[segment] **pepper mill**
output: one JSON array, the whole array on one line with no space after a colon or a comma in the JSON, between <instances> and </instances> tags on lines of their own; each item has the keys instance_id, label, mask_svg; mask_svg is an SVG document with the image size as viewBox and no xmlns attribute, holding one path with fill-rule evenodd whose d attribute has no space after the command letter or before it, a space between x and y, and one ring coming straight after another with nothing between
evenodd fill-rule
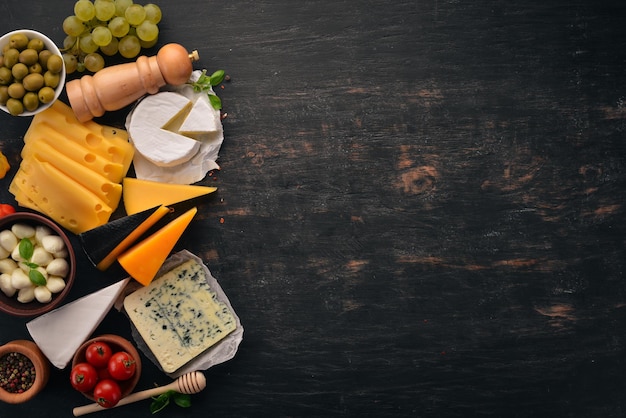
<instances>
[{"instance_id":1,"label":"pepper mill","mask_svg":"<svg viewBox=\"0 0 626 418\"><path fill-rule=\"evenodd\" d=\"M174 85L181 85L188 81L193 70L191 62L199 60L198 51L189 52L179 44L172 43L164 45L153 57L139 56L135 62L115 65L96 72L93 76L87 75L66 84L66 91L70 105L79 121L84 122L103 115L107 111L118 110L132 103L148 93L153 94L158 92L161 87L167 84Z\"/></svg>"}]
</instances>

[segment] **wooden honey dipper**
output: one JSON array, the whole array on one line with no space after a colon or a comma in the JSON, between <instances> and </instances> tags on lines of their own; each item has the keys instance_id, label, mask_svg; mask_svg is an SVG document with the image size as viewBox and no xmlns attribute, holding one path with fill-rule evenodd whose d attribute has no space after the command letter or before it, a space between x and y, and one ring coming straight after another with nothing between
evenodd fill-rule
<instances>
[{"instance_id":1,"label":"wooden honey dipper","mask_svg":"<svg viewBox=\"0 0 626 418\"><path fill-rule=\"evenodd\" d=\"M173 382L167 385L133 393L121 399L114 407L117 407L162 394L170 390L185 394L196 394L203 390L206 386L206 379L203 373L199 371L195 371L182 375ZM74 408L73 413L74 416L81 416L89 413L107 410L112 408L105 408L96 403L86 405Z\"/></svg>"},{"instance_id":2,"label":"wooden honey dipper","mask_svg":"<svg viewBox=\"0 0 626 418\"><path fill-rule=\"evenodd\" d=\"M197 51L189 52L179 44L172 43L164 45L153 57L139 56L135 62L114 65L103 69L92 75L87 75L71 81L66 84L66 91L70 105L79 121L84 122L103 115L107 111L118 110L132 103L148 93L153 94L166 84L177 86L187 82L193 71L192 62L200 59Z\"/></svg>"}]
</instances>

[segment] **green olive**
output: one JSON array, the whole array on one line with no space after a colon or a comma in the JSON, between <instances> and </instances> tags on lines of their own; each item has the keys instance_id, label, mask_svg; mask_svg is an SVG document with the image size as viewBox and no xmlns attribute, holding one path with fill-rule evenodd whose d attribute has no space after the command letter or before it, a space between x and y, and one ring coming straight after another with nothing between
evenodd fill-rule
<instances>
[{"instance_id":1,"label":"green olive","mask_svg":"<svg viewBox=\"0 0 626 418\"><path fill-rule=\"evenodd\" d=\"M38 52L42 51L45 47L44 43L41 39L33 38L28 42L27 47L27 48L36 50Z\"/></svg>"},{"instance_id":2,"label":"green olive","mask_svg":"<svg viewBox=\"0 0 626 418\"><path fill-rule=\"evenodd\" d=\"M24 112L24 107L22 101L18 99L13 98L9 98L6 104L7 108L8 109L10 114L16 116Z\"/></svg>"},{"instance_id":3,"label":"green olive","mask_svg":"<svg viewBox=\"0 0 626 418\"><path fill-rule=\"evenodd\" d=\"M10 97L17 99L21 99L24 95L26 91L24 87L21 83L15 82L8 86L8 92Z\"/></svg>"},{"instance_id":4,"label":"green olive","mask_svg":"<svg viewBox=\"0 0 626 418\"><path fill-rule=\"evenodd\" d=\"M21 63L17 63L12 67L11 72L15 80L21 80L29 74L29 72L28 68L25 64Z\"/></svg>"},{"instance_id":5,"label":"green olive","mask_svg":"<svg viewBox=\"0 0 626 418\"><path fill-rule=\"evenodd\" d=\"M37 93L31 91L26 93L22 100L24 106L26 110L31 111L32 111L36 110L39 106L39 99Z\"/></svg>"},{"instance_id":6,"label":"green olive","mask_svg":"<svg viewBox=\"0 0 626 418\"><path fill-rule=\"evenodd\" d=\"M10 97L8 94L8 86L0 86L0 104L2 105L6 105L7 102Z\"/></svg>"},{"instance_id":7,"label":"green olive","mask_svg":"<svg viewBox=\"0 0 626 418\"><path fill-rule=\"evenodd\" d=\"M44 86L44 76L38 73L31 73L26 76L22 81L23 87L24 85L25 90L30 91L37 91Z\"/></svg>"},{"instance_id":8,"label":"green olive","mask_svg":"<svg viewBox=\"0 0 626 418\"><path fill-rule=\"evenodd\" d=\"M20 53L17 49L13 48L9 48L4 54L4 66L10 69L14 65L19 62L19 55Z\"/></svg>"},{"instance_id":9,"label":"green olive","mask_svg":"<svg viewBox=\"0 0 626 418\"><path fill-rule=\"evenodd\" d=\"M0 67L0 85L6 85L10 84L13 80L12 70L6 67Z\"/></svg>"},{"instance_id":10,"label":"green olive","mask_svg":"<svg viewBox=\"0 0 626 418\"><path fill-rule=\"evenodd\" d=\"M38 97L41 103L42 103L46 104L51 102L54 100L55 92L51 87L46 86L46 87L41 88L38 93Z\"/></svg>"},{"instance_id":11,"label":"green olive","mask_svg":"<svg viewBox=\"0 0 626 418\"><path fill-rule=\"evenodd\" d=\"M47 68L47 62L48 58L52 55L52 51L46 49L39 52L39 62L43 68Z\"/></svg>"},{"instance_id":12,"label":"green olive","mask_svg":"<svg viewBox=\"0 0 626 418\"><path fill-rule=\"evenodd\" d=\"M11 48L16 48L14 49L22 50L26 48L29 42L29 41L28 37L24 34L22 33L18 33L13 35L9 38L9 44Z\"/></svg>"},{"instance_id":13,"label":"green olive","mask_svg":"<svg viewBox=\"0 0 626 418\"><path fill-rule=\"evenodd\" d=\"M48 70L54 73L59 73L61 72L63 68L64 62L61 56L56 55L52 55L48 58L47 62L47 66L46 64Z\"/></svg>"},{"instance_id":14,"label":"green olive","mask_svg":"<svg viewBox=\"0 0 626 418\"><path fill-rule=\"evenodd\" d=\"M25 49L19 53L19 62L23 63L27 65L31 65L37 62L39 58L38 51L37 51L33 49Z\"/></svg>"},{"instance_id":15,"label":"green olive","mask_svg":"<svg viewBox=\"0 0 626 418\"><path fill-rule=\"evenodd\" d=\"M44 78L44 85L50 87L55 88L59 85L60 81L60 74L56 74L49 71L46 71L43 76Z\"/></svg>"},{"instance_id":16,"label":"green olive","mask_svg":"<svg viewBox=\"0 0 626 418\"><path fill-rule=\"evenodd\" d=\"M43 69L42 65L38 62L34 64L33 64L28 67L29 72L32 73L39 73L39 74L43 73Z\"/></svg>"}]
</instances>

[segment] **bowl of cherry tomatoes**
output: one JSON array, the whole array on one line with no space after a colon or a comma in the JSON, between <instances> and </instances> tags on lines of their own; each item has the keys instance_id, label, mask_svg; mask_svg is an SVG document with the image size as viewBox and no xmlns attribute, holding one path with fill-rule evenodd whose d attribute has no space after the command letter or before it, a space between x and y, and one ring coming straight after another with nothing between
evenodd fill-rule
<instances>
[{"instance_id":1,"label":"bowl of cherry tomatoes","mask_svg":"<svg viewBox=\"0 0 626 418\"><path fill-rule=\"evenodd\" d=\"M120 400L132 392L139 380L141 372L141 360L138 352L131 342L120 336L109 334L104 334L83 343L76 352L73 358L70 374L70 382L73 388L89 399L94 401L104 408L114 407Z\"/></svg>"}]
</instances>

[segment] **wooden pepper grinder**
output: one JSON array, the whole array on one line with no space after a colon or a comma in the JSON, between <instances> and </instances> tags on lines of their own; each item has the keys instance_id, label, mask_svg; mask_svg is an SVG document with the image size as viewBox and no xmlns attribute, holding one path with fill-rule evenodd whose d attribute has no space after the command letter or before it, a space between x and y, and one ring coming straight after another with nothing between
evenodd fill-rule
<instances>
[{"instance_id":1,"label":"wooden pepper grinder","mask_svg":"<svg viewBox=\"0 0 626 418\"><path fill-rule=\"evenodd\" d=\"M181 85L187 82L193 70L192 63L200 58L196 50L190 53L181 45L172 43L163 46L156 55L151 57L139 56L135 62L116 65L98 71L93 76L87 75L66 84L66 90L71 107L79 121L84 122L103 115L107 111L118 110L132 103L148 93L153 94L166 84L175 85Z\"/></svg>"}]
</instances>

